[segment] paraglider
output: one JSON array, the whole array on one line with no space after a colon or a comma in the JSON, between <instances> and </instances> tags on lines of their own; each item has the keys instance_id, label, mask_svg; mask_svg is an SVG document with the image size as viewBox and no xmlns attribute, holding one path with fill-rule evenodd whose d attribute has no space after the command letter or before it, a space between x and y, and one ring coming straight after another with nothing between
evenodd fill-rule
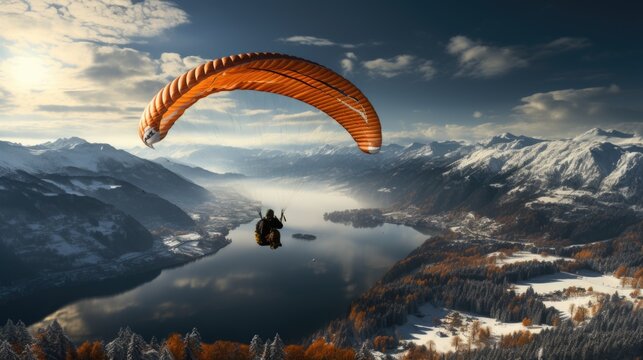
<instances>
[{"instance_id":1,"label":"paraglider","mask_svg":"<svg viewBox=\"0 0 643 360\"><path fill-rule=\"evenodd\" d=\"M353 138L361 151L371 154L379 152L382 143L381 128L378 116L370 102L357 87L340 75L323 66L307 60L288 55L273 53L247 53L222 58L207 62L192 69L178 77L163 87L149 103L142 114L139 124L139 136L146 145L150 147L165 138L174 124L186 110L200 99L218 92L240 90L251 90L279 94L302 101L324 112L346 129Z\"/></svg>"},{"instance_id":2,"label":"paraglider","mask_svg":"<svg viewBox=\"0 0 643 360\"><path fill-rule=\"evenodd\" d=\"M263 217L257 222L255 232L255 239L258 245L263 246L270 246L271 249L276 249L282 246L280 239L280 232L277 230L283 228L284 214L283 209L282 211L280 219L275 218L273 209L268 209L265 217Z\"/></svg>"},{"instance_id":3,"label":"paraglider","mask_svg":"<svg viewBox=\"0 0 643 360\"><path fill-rule=\"evenodd\" d=\"M354 140L361 151L370 154L379 152L382 142L381 125L374 107L359 89L349 81L332 70L308 60L288 55L275 53L248 53L225 57L204 63L179 76L162 88L149 103L141 116L139 124L139 136L144 143L150 147L164 139L174 124L187 109L203 98L215 93L226 91L249 90L279 94L302 101L322 111L342 126ZM281 246L279 230L284 224L274 216L274 212L270 210L265 218L261 217L257 225L256 240L259 245L269 245L274 249ZM282 210L282 221L285 221Z\"/></svg>"}]
</instances>

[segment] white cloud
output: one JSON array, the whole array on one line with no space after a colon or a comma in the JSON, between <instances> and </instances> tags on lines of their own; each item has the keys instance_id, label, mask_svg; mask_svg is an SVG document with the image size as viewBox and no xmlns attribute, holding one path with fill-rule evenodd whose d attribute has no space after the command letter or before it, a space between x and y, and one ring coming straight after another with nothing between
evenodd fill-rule
<instances>
[{"instance_id":1,"label":"white cloud","mask_svg":"<svg viewBox=\"0 0 643 360\"><path fill-rule=\"evenodd\" d=\"M112 4L97 0L53 2L41 0L5 0L0 8L0 37L15 42L41 45L46 44L57 45L61 42L88 41L109 44L123 44L130 43L132 39L157 36L165 30L187 22L188 18L186 13L171 3L162 1L146 0L135 3L129 0L120 0Z\"/></svg>"},{"instance_id":2,"label":"white cloud","mask_svg":"<svg viewBox=\"0 0 643 360\"><path fill-rule=\"evenodd\" d=\"M474 118L478 119L482 117L483 115L483 113L479 111L474 111L472 115Z\"/></svg>"},{"instance_id":3,"label":"white cloud","mask_svg":"<svg viewBox=\"0 0 643 360\"><path fill-rule=\"evenodd\" d=\"M392 78L403 74L414 73L418 73L422 75L423 79L429 80L435 75L436 71L431 61L418 58L415 56L406 54L402 54L388 59L379 58L362 62L363 67L366 69L371 76L378 77Z\"/></svg>"},{"instance_id":4,"label":"white cloud","mask_svg":"<svg viewBox=\"0 0 643 360\"><path fill-rule=\"evenodd\" d=\"M485 45L474 41L465 36L460 35L451 38L447 47L447 51L451 54L458 57L459 69L456 76L465 76L487 78L500 75L516 68L524 67L528 65L528 61L517 54L516 50L509 47L500 47Z\"/></svg>"},{"instance_id":5,"label":"white cloud","mask_svg":"<svg viewBox=\"0 0 643 360\"><path fill-rule=\"evenodd\" d=\"M195 67L209 60L207 60L197 56L193 56L181 57L180 54L174 53L163 53L160 58L160 64L163 75L173 78L179 76L184 73L190 69Z\"/></svg>"},{"instance_id":6,"label":"white cloud","mask_svg":"<svg viewBox=\"0 0 643 360\"><path fill-rule=\"evenodd\" d=\"M355 53L351 52L347 52L344 57L340 62L340 64L344 72L344 74L348 74L353 72L355 63L358 59Z\"/></svg>"},{"instance_id":7,"label":"white cloud","mask_svg":"<svg viewBox=\"0 0 643 360\"><path fill-rule=\"evenodd\" d=\"M272 112L272 110L268 109L243 109L240 111L240 115L247 116L252 116L268 114Z\"/></svg>"},{"instance_id":8,"label":"white cloud","mask_svg":"<svg viewBox=\"0 0 643 360\"><path fill-rule=\"evenodd\" d=\"M542 47L547 50L559 52L578 49L588 47L592 44L588 39L584 38L576 37L562 37L549 42Z\"/></svg>"},{"instance_id":9,"label":"white cloud","mask_svg":"<svg viewBox=\"0 0 643 360\"><path fill-rule=\"evenodd\" d=\"M306 118L323 115L322 114L322 113L318 111L307 110L302 112L294 113L282 114L278 114L273 116L273 120L288 120Z\"/></svg>"},{"instance_id":10,"label":"white cloud","mask_svg":"<svg viewBox=\"0 0 643 360\"><path fill-rule=\"evenodd\" d=\"M427 80L431 80L436 73L437 71L433 65L433 61L427 60L422 62L421 62L418 67L418 72L422 75L423 79Z\"/></svg>"},{"instance_id":11,"label":"white cloud","mask_svg":"<svg viewBox=\"0 0 643 360\"><path fill-rule=\"evenodd\" d=\"M578 122L583 123L606 122L622 120L635 120L637 119L623 119L618 110L609 106L606 97L620 92L620 88L616 85L612 85L607 87L597 87L578 89L566 89L534 94L521 98L523 104L516 106L513 110L517 117L533 121L550 122Z\"/></svg>"},{"instance_id":12,"label":"white cloud","mask_svg":"<svg viewBox=\"0 0 643 360\"><path fill-rule=\"evenodd\" d=\"M151 0L137 1L123 0L108 2L94 0L54 2L36 0L22 1L7 0L0 5L0 44L4 51L0 56L0 83L4 85L0 102L3 112L0 118L4 123L0 136L14 136L20 133L35 137L61 137L61 132L79 134L95 134L97 128L110 129L102 132L102 136L135 132L136 122L148 101L168 80L202 61L199 57L164 54L159 58L127 46L159 35L166 30L188 22L187 14L170 2ZM218 100L217 108L232 107ZM20 122L14 119L27 117L34 120ZM31 123L37 119L41 123L38 127ZM128 128L119 124L128 124Z\"/></svg>"},{"instance_id":13,"label":"white cloud","mask_svg":"<svg viewBox=\"0 0 643 360\"><path fill-rule=\"evenodd\" d=\"M292 43L300 45L315 46L335 46L345 48L354 48L359 45L344 43L338 43L325 38L323 38L312 36L296 35L285 38L280 38L277 40L284 42Z\"/></svg>"}]
</instances>

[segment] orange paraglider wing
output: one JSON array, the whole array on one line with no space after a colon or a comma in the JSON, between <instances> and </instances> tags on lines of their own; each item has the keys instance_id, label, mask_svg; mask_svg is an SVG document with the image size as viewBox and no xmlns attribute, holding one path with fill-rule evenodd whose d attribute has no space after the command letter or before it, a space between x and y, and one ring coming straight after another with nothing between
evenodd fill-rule
<instances>
[{"instance_id":1,"label":"orange paraglider wing","mask_svg":"<svg viewBox=\"0 0 643 360\"><path fill-rule=\"evenodd\" d=\"M287 55L274 53L248 53L221 58L199 65L173 80L158 92L147 106L141 117L139 125L139 135L146 145L150 146L166 137L169 130L187 109L200 99L216 92L238 90L252 90L279 94L296 99L311 105L327 114L345 128L355 141L360 149L367 153L377 153L381 146L382 139L379 119L372 105L358 88L342 76L327 68L307 60Z\"/></svg>"}]
</instances>

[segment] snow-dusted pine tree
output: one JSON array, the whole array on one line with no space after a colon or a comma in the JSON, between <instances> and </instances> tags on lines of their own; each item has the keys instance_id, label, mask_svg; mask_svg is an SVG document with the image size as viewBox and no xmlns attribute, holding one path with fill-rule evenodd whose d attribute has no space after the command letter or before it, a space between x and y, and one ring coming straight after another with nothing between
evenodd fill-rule
<instances>
[{"instance_id":1,"label":"snow-dusted pine tree","mask_svg":"<svg viewBox=\"0 0 643 360\"><path fill-rule=\"evenodd\" d=\"M357 360L375 360L375 358L372 352L372 347L369 341L368 340L363 342L358 352L356 353L355 358Z\"/></svg>"},{"instance_id":2,"label":"snow-dusted pine tree","mask_svg":"<svg viewBox=\"0 0 643 360\"><path fill-rule=\"evenodd\" d=\"M44 328L39 329L39 332L36 343L42 350L46 359L51 360L65 360L69 354L74 351L74 346L70 340L66 335L57 320L54 320L53 322Z\"/></svg>"},{"instance_id":3,"label":"snow-dusted pine tree","mask_svg":"<svg viewBox=\"0 0 643 360\"><path fill-rule=\"evenodd\" d=\"M149 344L151 348L159 352L160 346L156 337L154 335L151 339Z\"/></svg>"},{"instance_id":4,"label":"snow-dusted pine tree","mask_svg":"<svg viewBox=\"0 0 643 360\"><path fill-rule=\"evenodd\" d=\"M262 356L261 354L260 360L269 360L270 358L270 345L269 341L266 341L263 347Z\"/></svg>"},{"instance_id":5,"label":"snow-dusted pine tree","mask_svg":"<svg viewBox=\"0 0 643 360\"><path fill-rule=\"evenodd\" d=\"M285 360L284 344L280 337L278 333L277 333L271 345L270 346L270 356L269 360Z\"/></svg>"},{"instance_id":6,"label":"snow-dusted pine tree","mask_svg":"<svg viewBox=\"0 0 643 360\"><path fill-rule=\"evenodd\" d=\"M201 346L201 338L200 334L196 328L193 328L191 332L185 335L184 339L185 351L185 360L198 360L202 351Z\"/></svg>"},{"instance_id":7,"label":"snow-dusted pine tree","mask_svg":"<svg viewBox=\"0 0 643 360\"><path fill-rule=\"evenodd\" d=\"M159 360L175 360L171 353L167 347L168 346L163 345L159 353Z\"/></svg>"},{"instance_id":8,"label":"snow-dusted pine tree","mask_svg":"<svg viewBox=\"0 0 643 360\"><path fill-rule=\"evenodd\" d=\"M254 336L251 341L249 347L249 351L251 359L252 360L256 360L260 359L263 354L263 340L258 336L260 335L254 335Z\"/></svg>"},{"instance_id":9,"label":"snow-dusted pine tree","mask_svg":"<svg viewBox=\"0 0 643 360\"><path fill-rule=\"evenodd\" d=\"M141 336L137 334L133 334L130 339L127 349L127 360L144 360L144 355L147 345L144 340Z\"/></svg>"},{"instance_id":10,"label":"snow-dusted pine tree","mask_svg":"<svg viewBox=\"0 0 643 360\"><path fill-rule=\"evenodd\" d=\"M10 344L6 340L2 340L1 342L0 340L0 359L5 360L20 360L19 356L14 352Z\"/></svg>"},{"instance_id":11,"label":"snow-dusted pine tree","mask_svg":"<svg viewBox=\"0 0 643 360\"><path fill-rule=\"evenodd\" d=\"M31 345L25 347L21 355L20 356L21 360L38 360L38 358L35 354L33 350Z\"/></svg>"}]
</instances>

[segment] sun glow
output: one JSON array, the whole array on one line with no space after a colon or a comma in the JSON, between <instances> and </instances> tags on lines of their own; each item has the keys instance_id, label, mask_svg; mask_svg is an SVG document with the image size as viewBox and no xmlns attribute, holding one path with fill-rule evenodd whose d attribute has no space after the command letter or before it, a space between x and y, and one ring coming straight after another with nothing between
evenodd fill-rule
<instances>
[{"instance_id":1,"label":"sun glow","mask_svg":"<svg viewBox=\"0 0 643 360\"><path fill-rule=\"evenodd\" d=\"M49 74L49 69L46 62L41 58L34 56L20 56L9 59L5 64L4 69L7 73L7 78L10 79L11 84L10 85L22 90L33 91L43 90L50 79Z\"/></svg>"}]
</instances>

